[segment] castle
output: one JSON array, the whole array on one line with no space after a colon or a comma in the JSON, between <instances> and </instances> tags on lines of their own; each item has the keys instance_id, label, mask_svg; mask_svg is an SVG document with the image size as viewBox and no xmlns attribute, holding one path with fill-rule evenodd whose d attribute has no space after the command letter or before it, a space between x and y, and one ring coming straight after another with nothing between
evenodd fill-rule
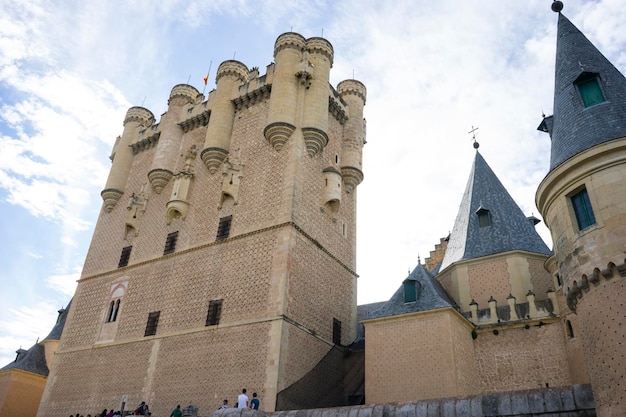
<instances>
[{"instance_id":1,"label":"castle","mask_svg":"<svg viewBox=\"0 0 626 417\"><path fill-rule=\"evenodd\" d=\"M626 79L561 12L562 4L553 2L558 21L554 116L544 117L538 128L548 133L552 144L550 170L537 191L536 202L555 244L551 251L533 229L538 219L524 215L478 150L451 234L442 239L425 263L419 262L389 301L356 307L355 209L357 185L363 180L362 151L365 140L365 85L353 79L329 86L334 51L328 40L285 33L276 39L273 62L263 76L238 61L225 61L217 70L215 90L205 97L188 84L173 87L166 112L157 123L151 111L140 107L129 108L111 156L113 164L102 196L103 206L38 411L37 416L64 416L77 409L95 410L127 400L131 407L144 400L160 415L185 398L207 411L243 386L260 393L263 412L367 403L397 402L515 392L591 385L597 416L626 416L624 295L626 211ZM19 368L20 358L0 375Z\"/></svg>"}]
</instances>

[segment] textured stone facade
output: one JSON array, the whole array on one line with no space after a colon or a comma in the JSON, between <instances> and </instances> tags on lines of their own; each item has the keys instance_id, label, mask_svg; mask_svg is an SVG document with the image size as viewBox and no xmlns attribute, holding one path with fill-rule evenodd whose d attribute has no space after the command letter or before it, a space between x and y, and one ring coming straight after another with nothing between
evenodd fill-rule
<instances>
[{"instance_id":1,"label":"textured stone facade","mask_svg":"<svg viewBox=\"0 0 626 417\"><path fill-rule=\"evenodd\" d=\"M37 413L37 409L43 393L46 382L46 377L41 375L31 373L18 370L6 370L0 372L0 416L5 417L32 417Z\"/></svg>"},{"instance_id":2,"label":"textured stone facade","mask_svg":"<svg viewBox=\"0 0 626 417\"><path fill-rule=\"evenodd\" d=\"M154 414L166 414L174 404L195 403L203 414L218 407L225 397L233 403L242 386L259 393L263 410L273 411L277 404L287 404L296 409L303 399L301 391L289 389L318 366L334 346L352 342L356 336L356 193L353 172L362 173L360 153L364 143L363 114L366 87L352 79L336 92L328 83L333 47L320 37L306 40L297 34L283 34L277 42L275 61L263 76L236 61L227 61L218 67L217 87L206 100L192 86L178 85L172 89L168 110L157 125L150 111L135 107L127 113L124 130L114 149L112 170L103 195L104 203L39 412L40 416L67 416L73 409L94 410L119 407L121 395L129 395L129 405L146 401ZM289 134L278 148L268 130L272 118L279 120L284 107L294 111ZM311 386L306 399L328 398L327 387ZM283 41L295 38L304 48L289 48L290 59L284 59ZM342 179L345 153L349 154L350 176ZM302 82L301 68L316 67ZM325 172L336 172L340 181L328 181ZM349 129L343 129L349 118L358 118ZM324 138L316 145L309 141Z\"/></svg>"}]
</instances>

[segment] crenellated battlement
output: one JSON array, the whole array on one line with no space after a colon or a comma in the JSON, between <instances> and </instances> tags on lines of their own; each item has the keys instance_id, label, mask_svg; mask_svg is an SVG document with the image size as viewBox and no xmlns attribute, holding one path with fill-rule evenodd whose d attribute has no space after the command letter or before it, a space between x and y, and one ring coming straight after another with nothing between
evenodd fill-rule
<instances>
[{"instance_id":1,"label":"crenellated battlement","mask_svg":"<svg viewBox=\"0 0 626 417\"><path fill-rule=\"evenodd\" d=\"M153 113L149 110L145 108L139 106L135 106L128 109L123 124L125 125L130 122L136 122L146 127L147 127L153 124L155 120Z\"/></svg>"},{"instance_id":2,"label":"crenellated battlement","mask_svg":"<svg viewBox=\"0 0 626 417\"><path fill-rule=\"evenodd\" d=\"M306 49L309 53L322 55L328 59L332 68L334 56L334 49L332 45L329 41L324 38L320 37L313 37L306 40Z\"/></svg>"},{"instance_id":3,"label":"crenellated battlement","mask_svg":"<svg viewBox=\"0 0 626 417\"><path fill-rule=\"evenodd\" d=\"M246 83L248 79L249 71L246 65L238 61L234 60L229 60L222 62L218 68L216 78L216 84L223 76L233 76L241 82Z\"/></svg>"},{"instance_id":4,"label":"crenellated battlement","mask_svg":"<svg viewBox=\"0 0 626 417\"><path fill-rule=\"evenodd\" d=\"M277 39L275 43L274 50L274 58L282 50L288 48L296 49L297 51L301 51L305 48L306 44L306 39L301 35L297 33L293 32L287 32L280 35Z\"/></svg>"},{"instance_id":5,"label":"crenellated battlement","mask_svg":"<svg viewBox=\"0 0 626 417\"><path fill-rule=\"evenodd\" d=\"M185 84L178 84L172 88L168 102L168 106L172 100L179 98L183 99L185 104L189 103L193 103L197 100L198 96L202 95L195 87Z\"/></svg>"},{"instance_id":6,"label":"crenellated battlement","mask_svg":"<svg viewBox=\"0 0 626 417\"><path fill-rule=\"evenodd\" d=\"M366 103L366 99L367 91L365 85L359 81L352 79L348 79L350 80L345 80L339 83L337 87L338 92L342 98L347 95L354 95L358 97L363 101L363 105L367 104Z\"/></svg>"}]
</instances>

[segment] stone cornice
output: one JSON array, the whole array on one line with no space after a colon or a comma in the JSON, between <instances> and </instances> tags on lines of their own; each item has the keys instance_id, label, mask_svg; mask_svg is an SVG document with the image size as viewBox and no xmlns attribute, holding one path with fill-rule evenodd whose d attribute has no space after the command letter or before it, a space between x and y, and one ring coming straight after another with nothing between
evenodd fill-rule
<instances>
[{"instance_id":1,"label":"stone cornice","mask_svg":"<svg viewBox=\"0 0 626 417\"><path fill-rule=\"evenodd\" d=\"M197 128L201 126L205 126L208 124L210 117L210 110L205 110L205 111L197 115L183 121L179 123L184 133L186 133Z\"/></svg>"},{"instance_id":2,"label":"stone cornice","mask_svg":"<svg viewBox=\"0 0 626 417\"><path fill-rule=\"evenodd\" d=\"M130 146L134 155L142 151L149 149L157 144L160 137L160 132L157 132L152 135L146 138L132 144L128 146Z\"/></svg>"},{"instance_id":3,"label":"stone cornice","mask_svg":"<svg viewBox=\"0 0 626 417\"><path fill-rule=\"evenodd\" d=\"M240 110L244 107L247 108L262 101L270 97L271 91L271 85L266 84L252 91L250 91L232 100L236 110Z\"/></svg>"}]
</instances>

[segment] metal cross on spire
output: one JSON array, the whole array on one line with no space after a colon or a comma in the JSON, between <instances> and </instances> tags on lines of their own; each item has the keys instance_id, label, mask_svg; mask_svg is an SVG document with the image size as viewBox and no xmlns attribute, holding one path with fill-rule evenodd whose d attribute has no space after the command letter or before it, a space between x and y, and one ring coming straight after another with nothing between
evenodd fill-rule
<instances>
[{"instance_id":1,"label":"metal cross on spire","mask_svg":"<svg viewBox=\"0 0 626 417\"><path fill-rule=\"evenodd\" d=\"M468 134L472 134L472 138L474 142L473 147L475 148L473 149L478 149L479 145L479 144L476 140L476 133L475 133L478 129L478 127L474 127L472 124L472 128L468 133Z\"/></svg>"}]
</instances>

